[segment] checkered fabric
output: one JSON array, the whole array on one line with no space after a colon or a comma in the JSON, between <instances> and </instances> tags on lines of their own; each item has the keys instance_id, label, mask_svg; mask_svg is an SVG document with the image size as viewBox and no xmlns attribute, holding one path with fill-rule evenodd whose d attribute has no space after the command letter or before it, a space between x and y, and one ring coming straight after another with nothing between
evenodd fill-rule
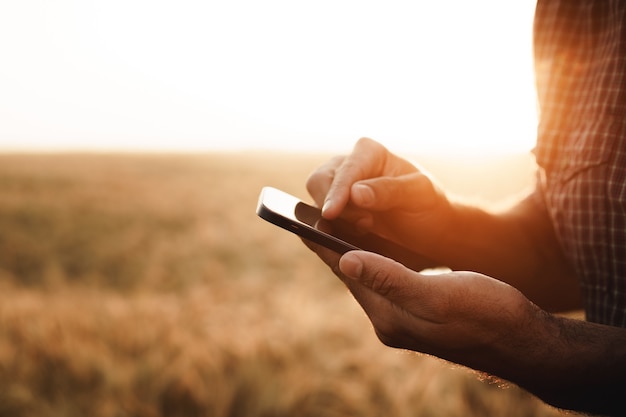
<instances>
[{"instance_id":1,"label":"checkered fabric","mask_svg":"<svg viewBox=\"0 0 626 417\"><path fill-rule=\"evenodd\" d=\"M626 328L626 1L539 0L535 14L534 37L536 76L540 113L537 145L534 151L540 170L543 196L566 254L575 267L582 285L587 320Z\"/></svg>"}]
</instances>

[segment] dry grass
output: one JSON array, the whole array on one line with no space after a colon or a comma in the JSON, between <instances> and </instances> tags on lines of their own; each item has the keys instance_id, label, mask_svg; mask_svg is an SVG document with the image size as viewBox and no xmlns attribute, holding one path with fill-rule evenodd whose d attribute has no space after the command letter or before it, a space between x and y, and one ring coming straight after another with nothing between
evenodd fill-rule
<instances>
[{"instance_id":1,"label":"dry grass","mask_svg":"<svg viewBox=\"0 0 626 417\"><path fill-rule=\"evenodd\" d=\"M192 156L74 155L0 155L0 416L462 416L555 416L560 414L515 387L494 384L465 369L425 356L389 349L378 343L365 317L339 282L292 236L273 227L254 216L257 195L262 185L275 185L304 198L305 175L326 157L252 154L225 154ZM495 198L525 184L513 183L488 198ZM459 183L456 192L479 193Z\"/></svg>"}]
</instances>

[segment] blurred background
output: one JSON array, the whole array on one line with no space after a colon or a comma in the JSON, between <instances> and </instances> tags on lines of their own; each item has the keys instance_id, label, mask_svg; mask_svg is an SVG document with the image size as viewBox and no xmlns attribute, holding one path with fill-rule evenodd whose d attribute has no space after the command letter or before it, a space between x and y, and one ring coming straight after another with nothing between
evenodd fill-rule
<instances>
[{"instance_id":1,"label":"blurred background","mask_svg":"<svg viewBox=\"0 0 626 417\"><path fill-rule=\"evenodd\" d=\"M308 200L304 187L306 176L332 154L349 151L359 136L369 136L424 165L450 194L488 207L511 198L532 185L532 149L536 119L531 57L532 1L511 2L315 1L80 1L8 0L0 3L0 333L0 416L555 416L561 414L512 385L427 356L386 348L378 342L366 317L332 274L295 237L259 220L253 212L261 186L272 185Z\"/></svg>"},{"instance_id":2,"label":"blurred background","mask_svg":"<svg viewBox=\"0 0 626 417\"><path fill-rule=\"evenodd\" d=\"M0 9L0 148L5 150L196 151L223 149L267 149L345 151L362 135L379 139L394 149L414 152L451 151L479 153L528 150L532 146L536 119L531 60L532 0L502 3L495 0L439 2L324 0L313 3L281 0L258 2L247 0L219 1L117 1L26 0L1 2Z\"/></svg>"}]
</instances>

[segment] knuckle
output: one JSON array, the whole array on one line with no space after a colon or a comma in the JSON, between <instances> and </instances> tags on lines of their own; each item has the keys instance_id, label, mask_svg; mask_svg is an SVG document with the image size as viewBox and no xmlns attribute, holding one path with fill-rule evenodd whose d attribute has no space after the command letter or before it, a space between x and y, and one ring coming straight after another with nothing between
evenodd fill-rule
<instances>
[{"instance_id":1,"label":"knuckle","mask_svg":"<svg viewBox=\"0 0 626 417\"><path fill-rule=\"evenodd\" d=\"M393 348L397 347L397 344L395 343L395 339L387 334L381 331L379 331L376 333L379 340L385 345Z\"/></svg>"},{"instance_id":2,"label":"knuckle","mask_svg":"<svg viewBox=\"0 0 626 417\"><path fill-rule=\"evenodd\" d=\"M400 342L400 338L398 335L398 329L392 324L387 324L385 325L381 325L375 328L376 335L379 340L386 346L393 348L400 348L404 345Z\"/></svg>"},{"instance_id":3,"label":"knuckle","mask_svg":"<svg viewBox=\"0 0 626 417\"><path fill-rule=\"evenodd\" d=\"M371 154L384 154L388 151L383 145L376 141L367 137L361 137L357 142L354 148L353 153L362 153L360 152Z\"/></svg>"},{"instance_id":4,"label":"knuckle","mask_svg":"<svg viewBox=\"0 0 626 417\"><path fill-rule=\"evenodd\" d=\"M306 181L306 187L310 194L311 193L317 191L317 190L321 184L326 182L329 177L332 180L333 173L325 170L316 170L309 175Z\"/></svg>"},{"instance_id":5,"label":"knuckle","mask_svg":"<svg viewBox=\"0 0 626 417\"><path fill-rule=\"evenodd\" d=\"M377 146L381 146L379 143L368 137L361 137L356 143L355 147L361 147L366 146L364 147Z\"/></svg>"},{"instance_id":6,"label":"knuckle","mask_svg":"<svg viewBox=\"0 0 626 417\"><path fill-rule=\"evenodd\" d=\"M346 157L345 155L338 155L333 157L329 160L328 165L334 168L338 166L343 162Z\"/></svg>"},{"instance_id":7,"label":"knuckle","mask_svg":"<svg viewBox=\"0 0 626 417\"><path fill-rule=\"evenodd\" d=\"M393 280L390 274L386 270L378 269L372 272L370 286L372 290L384 297L386 297L393 294L395 288L393 284Z\"/></svg>"},{"instance_id":8,"label":"knuckle","mask_svg":"<svg viewBox=\"0 0 626 417\"><path fill-rule=\"evenodd\" d=\"M305 184L306 188L310 195L314 197L314 198L319 205L325 197L334 181L337 168L343 162L344 156L338 156L333 158L310 173L306 180Z\"/></svg>"},{"instance_id":9,"label":"knuckle","mask_svg":"<svg viewBox=\"0 0 626 417\"><path fill-rule=\"evenodd\" d=\"M329 160L321 165L317 168L309 175L308 180L316 180L326 178L333 178L336 170L343 162L345 158L342 154L337 156L333 157Z\"/></svg>"},{"instance_id":10,"label":"knuckle","mask_svg":"<svg viewBox=\"0 0 626 417\"><path fill-rule=\"evenodd\" d=\"M357 171L361 169L360 165L354 159L350 158L346 158L341 165L339 169L342 172L353 173L351 172ZM351 176L350 176L341 175L337 176L337 181L342 181L346 180L350 178L351 180Z\"/></svg>"}]
</instances>

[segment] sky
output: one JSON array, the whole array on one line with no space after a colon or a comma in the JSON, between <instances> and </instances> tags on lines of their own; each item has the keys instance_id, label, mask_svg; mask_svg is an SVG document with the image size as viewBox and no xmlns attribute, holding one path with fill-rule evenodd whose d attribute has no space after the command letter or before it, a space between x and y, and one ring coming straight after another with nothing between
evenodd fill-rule
<instances>
[{"instance_id":1,"label":"sky","mask_svg":"<svg viewBox=\"0 0 626 417\"><path fill-rule=\"evenodd\" d=\"M398 151L474 154L531 150L536 126L535 95L532 74L532 29L533 1L468 0L419 1L318 0L314 2L291 0L154 1L142 0L3 0L0 4L0 151L187 151L267 149L294 151L348 151L359 137L369 136Z\"/></svg>"}]
</instances>

